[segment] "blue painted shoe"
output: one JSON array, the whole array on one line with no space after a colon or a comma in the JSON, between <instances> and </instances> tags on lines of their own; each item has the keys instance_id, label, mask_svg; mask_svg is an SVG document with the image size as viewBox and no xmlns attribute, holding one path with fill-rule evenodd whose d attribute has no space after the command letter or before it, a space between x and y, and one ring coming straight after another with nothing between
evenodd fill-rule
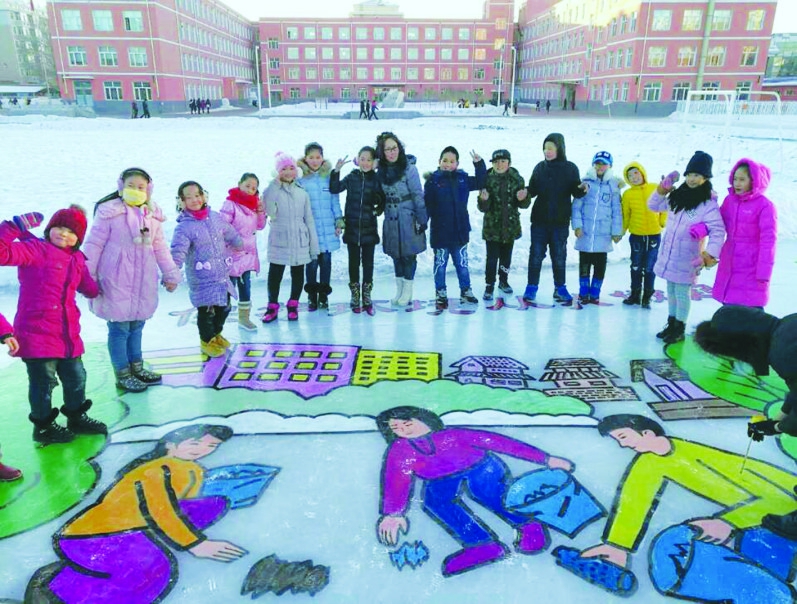
<instances>
[{"instance_id":1,"label":"blue painted shoe","mask_svg":"<svg viewBox=\"0 0 797 604\"><path fill-rule=\"evenodd\" d=\"M553 297L555 301L565 303L570 303L573 299L571 295L568 291L565 285L560 285L562 286L558 286L554 292Z\"/></svg>"},{"instance_id":2,"label":"blue painted shoe","mask_svg":"<svg viewBox=\"0 0 797 604\"><path fill-rule=\"evenodd\" d=\"M589 290L590 294L590 298L593 303L598 303L602 286L603 280L593 279L590 286Z\"/></svg>"},{"instance_id":3,"label":"blue painted shoe","mask_svg":"<svg viewBox=\"0 0 797 604\"><path fill-rule=\"evenodd\" d=\"M527 285L523 295L523 299L528 302L535 302L536 298L538 287L537 285Z\"/></svg>"}]
</instances>

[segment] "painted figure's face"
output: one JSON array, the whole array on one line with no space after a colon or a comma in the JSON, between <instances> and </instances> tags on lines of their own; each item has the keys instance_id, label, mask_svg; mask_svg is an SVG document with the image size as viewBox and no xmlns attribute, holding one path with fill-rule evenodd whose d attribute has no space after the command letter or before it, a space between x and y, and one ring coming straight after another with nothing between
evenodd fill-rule
<instances>
[{"instance_id":1,"label":"painted figure's face","mask_svg":"<svg viewBox=\"0 0 797 604\"><path fill-rule=\"evenodd\" d=\"M322 154L319 150L315 149L309 152L305 157L305 163L310 167L312 171L316 171L323 165L324 159Z\"/></svg>"},{"instance_id":2,"label":"painted figure's face","mask_svg":"<svg viewBox=\"0 0 797 604\"><path fill-rule=\"evenodd\" d=\"M749 192L752 187L752 182L748 170L744 167L738 167L734 174L733 185L734 191L738 194Z\"/></svg>"},{"instance_id":3,"label":"painted figure's face","mask_svg":"<svg viewBox=\"0 0 797 604\"><path fill-rule=\"evenodd\" d=\"M549 161L553 160L557 158L558 152L556 144L550 141L546 141L544 144L543 149L545 159Z\"/></svg>"},{"instance_id":4,"label":"painted figure's face","mask_svg":"<svg viewBox=\"0 0 797 604\"><path fill-rule=\"evenodd\" d=\"M360 153L357 159L357 164L359 168L362 172L369 172L373 169L374 163L374 158L369 151L364 151Z\"/></svg>"},{"instance_id":5,"label":"painted figure's face","mask_svg":"<svg viewBox=\"0 0 797 604\"><path fill-rule=\"evenodd\" d=\"M49 231L49 241L58 248L70 248L75 246L79 240L77 236L70 228L58 226L59 227L52 227Z\"/></svg>"},{"instance_id":6,"label":"painted figure's face","mask_svg":"<svg viewBox=\"0 0 797 604\"><path fill-rule=\"evenodd\" d=\"M385 160L389 163L394 163L398 160L399 156L399 147L398 142L393 139L388 138L384 142L384 148L383 146L384 156Z\"/></svg>"},{"instance_id":7,"label":"painted figure's face","mask_svg":"<svg viewBox=\"0 0 797 604\"><path fill-rule=\"evenodd\" d=\"M198 439L190 439L177 443L167 443L166 448L169 456L184 460L191 461L199 459L213 453L222 442L221 440L209 434L207 434Z\"/></svg>"},{"instance_id":8,"label":"painted figure's face","mask_svg":"<svg viewBox=\"0 0 797 604\"><path fill-rule=\"evenodd\" d=\"M398 437L410 439L422 437L430 433L431 429L422 421L414 418L409 419L393 419L389 420L388 424L390 428Z\"/></svg>"},{"instance_id":9,"label":"painted figure's face","mask_svg":"<svg viewBox=\"0 0 797 604\"><path fill-rule=\"evenodd\" d=\"M494 173L502 174L507 172L510 166L510 161L506 159L493 160L492 165Z\"/></svg>"},{"instance_id":10,"label":"painted figure's face","mask_svg":"<svg viewBox=\"0 0 797 604\"><path fill-rule=\"evenodd\" d=\"M205 194L195 185L189 185L183 189L182 196L182 200L187 210L196 211L201 210L205 203Z\"/></svg>"},{"instance_id":11,"label":"painted figure's face","mask_svg":"<svg viewBox=\"0 0 797 604\"><path fill-rule=\"evenodd\" d=\"M638 186L644 184L644 179L641 172L636 168L630 168L627 173L627 178L631 185Z\"/></svg>"},{"instance_id":12,"label":"painted figure's face","mask_svg":"<svg viewBox=\"0 0 797 604\"><path fill-rule=\"evenodd\" d=\"M455 155L450 152L446 152L448 153L443 154L439 161L439 168L444 171L453 171L457 170L458 166L458 161Z\"/></svg>"},{"instance_id":13,"label":"painted figure's face","mask_svg":"<svg viewBox=\"0 0 797 604\"><path fill-rule=\"evenodd\" d=\"M702 175L695 173L690 173L685 176L687 186L690 188L695 188L699 187L705 183L707 179Z\"/></svg>"},{"instance_id":14,"label":"painted figure's face","mask_svg":"<svg viewBox=\"0 0 797 604\"><path fill-rule=\"evenodd\" d=\"M608 164L601 162L596 162L593 166L595 170L598 177L602 177L606 172L609 168Z\"/></svg>"},{"instance_id":15,"label":"painted figure's face","mask_svg":"<svg viewBox=\"0 0 797 604\"><path fill-rule=\"evenodd\" d=\"M639 453L644 453L652 450L653 439L655 439L655 433L649 430L645 430L641 433L631 428L621 428L609 432L609 435L616 440L619 446L623 448L629 448Z\"/></svg>"},{"instance_id":16,"label":"painted figure's face","mask_svg":"<svg viewBox=\"0 0 797 604\"><path fill-rule=\"evenodd\" d=\"M279 170L279 181L286 183L291 183L296 179L297 175L297 167L293 165L289 165L284 167Z\"/></svg>"},{"instance_id":17,"label":"painted figure's face","mask_svg":"<svg viewBox=\"0 0 797 604\"><path fill-rule=\"evenodd\" d=\"M239 184L239 189L246 194L250 195L254 195L257 193L259 184L256 178L248 178Z\"/></svg>"}]
</instances>

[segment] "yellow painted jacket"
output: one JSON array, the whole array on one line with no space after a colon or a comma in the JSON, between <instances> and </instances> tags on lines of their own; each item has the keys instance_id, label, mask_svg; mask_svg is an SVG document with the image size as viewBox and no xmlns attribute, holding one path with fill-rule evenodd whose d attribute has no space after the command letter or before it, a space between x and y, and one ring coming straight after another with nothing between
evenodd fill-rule
<instances>
[{"instance_id":1,"label":"yellow painted jacket","mask_svg":"<svg viewBox=\"0 0 797 604\"><path fill-rule=\"evenodd\" d=\"M626 189L622 196L623 230L623 235L629 230L631 234L642 236L660 234L666 222L666 212L655 212L648 209L647 202L651 195L657 188L657 184L649 183L646 172L642 165L636 162L632 162L624 168L623 175L630 188ZM638 169L643 176L644 184L633 186L628 179L628 171L633 168Z\"/></svg>"}]
</instances>

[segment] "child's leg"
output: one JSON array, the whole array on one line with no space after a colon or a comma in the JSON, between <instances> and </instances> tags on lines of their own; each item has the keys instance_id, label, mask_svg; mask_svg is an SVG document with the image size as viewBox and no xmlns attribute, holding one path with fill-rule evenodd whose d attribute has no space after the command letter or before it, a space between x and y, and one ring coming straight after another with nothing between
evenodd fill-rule
<instances>
[{"instance_id":1,"label":"child's leg","mask_svg":"<svg viewBox=\"0 0 797 604\"><path fill-rule=\"evenodd\" d=\"M268 298L269 303L273 304L277 304L279 299L279 293L281 281L284 273L285 265L270 263L267 280Z\"/></svg>"},{"instance_id":2,"label":"child's leg","mask_svg":"<svg viewBox=\"0 0 797 604\"><path fill-rule=\"evenodd\" d=\"M302 291L304 283L304 267L300 265L290 267L291 277L291 285L290 300L298 300Z\"/></svg>"},{"instance_id":3,"label":"child's leg","mask_svg":"<svg viewBox=\"0 0 797 604\"><path fill-rule=\"evenodd\" d=\"M579 297L583 300L587 300L589 296L591 261L590 254L586 252L579 252Z\"/></svg>"},{"instance_id":4,"label":"child's leg","mask_svg":"<svg viewBox=\"0 0 797 604\"><path fill-rule=\"evenodd\" d=\"M557 288L566 284L566 269L567 243L569 232L569 227L550 227L550 249L553 271L554 283Z\"/></svg>"},{"instance_id":5,"label":"child's leg","mask_svg":"<svg viewBox=\"0 0 797 604\"><path fill-rule=\"evenodd\" d=\"M486 252L485 277L485 283L488 285L494 285L496 280L496 274L498 266L501 246L500 242L490 241L486 241Z\"/></svg>"},{"instance_id":6,"label":"child's leg","mask_svg":"<svg viewBox=\"0 0 797 604\"><path fill-rule=\"evenodd\" d=\"M531 241L528 268L528 285L538 286L539 282L542 263L546 255L546 251L548 246L548 227L531 226Z\"/></svg>"},{"instance_id":7,"label":"child's leg","mask_svg":"<svg viewBox=\"0 0 797 604\"><path fill-rule=\"evenodd\" d=\"M645 253L642 265L644 272L644 289L645 295L652 295L655 290L655 278L654 267L657 261L661 237L660 235L647 236L647 244L645 247Z\"/></svg>"},{"instance_id":8,"label":"child's leg","mask_svg":"<svg viewBox=\"0 0 797 604\"><path fill-rule=\"evenodd\" d=\"M395 277L403 279L404 277L404 267L403 258L399 257L392 258L394 267L394 273Z\"/></svg>"},{"instance_id":9,"label":"child's leg","mask_svg":"<svg viewBox=\"0 0 797 604\"><path fill-rule=\"evenodd\" d=\"M356 283L360 282L360 248L357 244L347 243L348 259L348 263L349 283ZM365 280L364 275L362 280Z\"/></svg>"},{"instance_id":10,"label":"child's leg","mask_svg":"<svg viewBox=\"0 0 797 604\"><path fill-rule=\"evenodd\" d=\"M237 282L237 286L239 297L239 302L251 302L251 271L245 271L240 277L234 278Z\"/></svg>"},{"instance_id":11,"label":"child's leg","mask_svg":"<svg viewBox=\"0 0 797 604\"><path fill-rule=\"evenodd\" d=\"M469 273L468 258L468 247L467 244L463 246L451 248L450 251L457 275L460 289L462 291L470 290L471 286Z\"/></svg>"},{"instance_id":12,"label":"child's leg","mask_svg":"<svg viewBox=\"0 0 797 604\"><path fill-rule=\"evenodd\" d=\"M329 285L331 278L331 252L322 252L318 258L319 271L320 273L319 279L320 283Z\"/></svg>"},{"instance_id":13,"label":"child's leg","mask_svg":"<svg viewBox=\"0 0 797 604\"><path fill-rule=\"evenodd\" d=\"M30 419L34 421L46 422L50 417L52 410L51 399L52 391L57 384L56 373L57 359L24 359L29 379L29 402L31 410Z\"/></svg>"},{"instance_id":14,"label":"child's leg","mask_svg":"<svg viewBox=\"0 0 797 604\"><path fill-rule=\"evenodd\" d=\"M230 297L228 293L227 306L215 306L214 309L213 319L214 323L214 335L218 335L222 333L226 321L231 310Z\"/></svg>"},{"instance_id":15,"label":"child's leg","mask_svg":"<svg viewBox=\"0 0 797 604\"><path fill-rule=\"evenodd\" d=\"M201 341L207 343L211 341L217 334L214 323L214 313L215 307L211 306L202 306L197 309L198 313L197 318L197 324Z\"/></svg>"},{"instance_id":16,"label":"child's leg","mask_svg":"<svg viewBox=\"0 0 797 604\"><path fill-rule=\"evenodd\" d=\"M371 244L372 245L363 245L361 249L362 261L362 274L363 282L368 283L373 283L375 245Z\"/></svg>"},{"instance_id":17,"label":"child's leg","mask_svg":"<svg viewBox=\"0 0 797 604\"><path fill-rule=\"evenodd\" d=\"M412 255L408 256L405 256L401 258L403 264L403 268L404 278L411 281L414 280L414 276L417 268L417 260L416 255Z\"/></svg>"},{"instance_id":18,"label":"child's leg","mask_svg":"<svg viewBox=\"0 0 797 604\"><path fill-rule=\"evenodd\" d=\"M86 372L80 357L72 359L59 359L56 364L56 370L62 385L64 406L63 410L65 415L75 415L85 402Z\"/></svg>"},{"instance_id":19,"label":"child's leg","mask_svg":"<svg viewBox=\"0 0 797 604\"><path fill-rule=\"evenodd\" d=\"M131 361L128 355L128 342L130 335L131 322L124 322L108 321L108 348L114 370L118 373L128 369Z\"/></svg>"},{"instance_id":20,"label":"child's leg","mask_svg":"<svg viewBox=\"0 0 797 604\"><path fill-rule=\"evenodd\" d=\"M447 267L449 255L449 250L445 248L434 248L434 259L433 272L435 288L438 291L446 289L446 280L445 275Z\"/></svg>"},{"instance_id":21,"label":"child's leg","mask_svg":"<svg viewBox=\"0 0 797 604\"><path fill-rule=\"evenodd\" d=\"M631 283L631 289L632 295L637 295L641 292L643 275L646 257L647 237L631 234L629 238L629 242L631 249L631 265L630 269Z\"/></svg>"},{"instance_id":22,"label":"child's leg","mask_svg":"<svg viewBox=\"0 0 797 604\"><path fill-rule=\"evenodd\" d=\"M320 256L318 256L311 259L311 260L308 264L304 266L304 271L306 275L306 281L309 285L314 286L317 282L317 276L319 264L319 260Z\"/></svg>"},{"instance_id":23,"label":"child's leg","mask_svg":"<svg viewBox=\"0 0 797 604\"><path fill-rule=\"evenodd\" d=\"M604 280L606 271L608 254L604 252L600 252L592 254L593 258L593 280L598 280L602 282Z\"/></svg>"},{"instance_id":24,"label":"child's leg","mask_svg":"<svg viewBox=\"0 0 797 604\"><path fill-rule=\"evenodd\" d=\"M507 243L498 243L499 269L499 282L508 284L508 277L511 265L514 242Z\"/></svg>"},{"instance_id":25,"label":"child's leg","mask_svg":"<svg viewBox=\"0 0 797 604\"><path fill-rule=\"evenodd\" d=\"M669 317L675 318L677 310L676 288L677 284L668 280L667 282L668 313Z\"/></svg>"},{"instance_id":26,"label":"child's leg","mask_svg":"<svg viewBox=\"0 0 797 604\"><path fill-rule=\"evenodd\" d=\"M675 293L677 304L675 318L679 321L685 323L688 317L691 305L691 284L675 284Z\"/></svg>"},{"instance_id":27,"label":"child's leg","mask_svg":"<svg viewBox=\"0 0 797 604\"><path fill-rule=\"evenodd\" d=\"M142 344L143 329L146 321L129 321L129 334L127 342L127 357L130 361L130 363L139 363L143 361Z\"/></svg>"}]
</instances>

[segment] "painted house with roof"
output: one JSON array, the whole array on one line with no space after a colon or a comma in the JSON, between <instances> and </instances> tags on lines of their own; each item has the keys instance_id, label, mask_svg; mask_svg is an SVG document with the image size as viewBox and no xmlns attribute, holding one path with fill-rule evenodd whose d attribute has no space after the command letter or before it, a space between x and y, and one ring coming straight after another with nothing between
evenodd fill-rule
<instances>
[{"instance_id":1,"label":"painted house with roof","mask_svg":"<svg viewBox=\"0 0 797 604\"><path fill-rule=\"evenodd\" d=\"M620 377L609 371L600 363L594 359L588 358L561 358L549 360L539 382L553 382L556 386L542 391L548 396L569 396L588 402L633 401L640 400L633 388L620 386L615 383Z\"/></svg>"},{"instance_id":2,"label":"painted house with roof","mask_svg":"<svg viewBox=\"0 0 797 604\"><path fill-rule=\"evenodd\" d=\"M461 384L480 384L496 388L521 389L529 388L529 383L536 378L526 373L528 366L510 357L498 356L475 355L465 357L449 365L457 370L444 376Z\"/></svg>"}]
</instances>

